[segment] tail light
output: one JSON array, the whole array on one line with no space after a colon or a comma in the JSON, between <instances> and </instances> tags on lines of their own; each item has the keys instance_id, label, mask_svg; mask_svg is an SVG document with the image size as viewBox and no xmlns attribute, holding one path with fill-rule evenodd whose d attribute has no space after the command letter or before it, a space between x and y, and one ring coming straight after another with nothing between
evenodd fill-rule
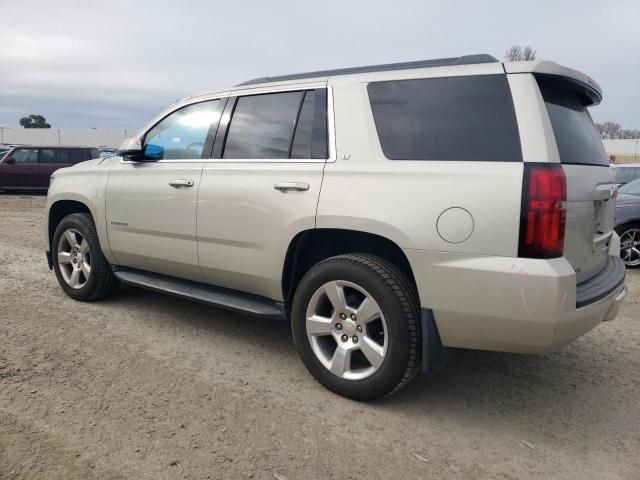
<instances>
[{"instance_id":1,"label":"tail light","mask_svg":"<svg viewBox=\"0 0 640 480\"><path fill-rule=\"evenodd\" d=\"M520 229L519 256L533 258L554 258L563 256L566 216L566 207L567 197L566 178L562 166L557 164L525 164L522 197L522 205Z\"/></svg>"}]
</instances>

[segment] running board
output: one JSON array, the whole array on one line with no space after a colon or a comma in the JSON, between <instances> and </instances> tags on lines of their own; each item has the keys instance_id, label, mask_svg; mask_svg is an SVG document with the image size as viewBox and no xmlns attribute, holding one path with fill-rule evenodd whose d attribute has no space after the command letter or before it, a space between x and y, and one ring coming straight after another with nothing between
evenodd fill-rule
<instances>
[{"instance_id":1,"label":"running board","mask_svg":"<svg viewBox=\"0 0 640 480\"><path fill-rule=\"evenodd\" d=\"M119 267L113 267L114 275L123 283L191 300L201 303L266 319L285 319L284 307L282 303L258 296L225 288L217 287L206 284L139 270Z\"/></svg>"}]
</instances>

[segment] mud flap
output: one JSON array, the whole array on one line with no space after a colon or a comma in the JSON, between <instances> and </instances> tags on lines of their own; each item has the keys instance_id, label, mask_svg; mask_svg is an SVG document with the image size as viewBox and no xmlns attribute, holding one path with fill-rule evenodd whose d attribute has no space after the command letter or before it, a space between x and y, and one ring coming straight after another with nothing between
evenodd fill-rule
<instances>
[{"instance_id":1,"label":"mud flap","mask_svg":"<svg viewBox=\"0 0 640 480\"><path fill-rule=\"evenodd\" d=\"M436 373L444 368L447 364L451 356L451 349L442 346L439 334L432 309L421 309L421 325L422 347L422 367L423 373L428 375Z\"/></svg>"}]
</instances>

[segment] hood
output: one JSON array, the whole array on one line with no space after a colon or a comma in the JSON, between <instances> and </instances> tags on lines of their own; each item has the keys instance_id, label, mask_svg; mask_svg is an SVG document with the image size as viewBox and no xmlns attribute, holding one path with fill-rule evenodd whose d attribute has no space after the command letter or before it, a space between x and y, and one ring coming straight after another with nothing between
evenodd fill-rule
<instances>
[{"instance_id":1,"label":"hood","mask_svg":"<svg viewBox=\"0 0 640 480\"><path fill-rule=\"evenodd\" d=\"M621 193L619 193L616 199L616 207L636 206L640 206L640 196Z\"/></svg>"}]
</instances>

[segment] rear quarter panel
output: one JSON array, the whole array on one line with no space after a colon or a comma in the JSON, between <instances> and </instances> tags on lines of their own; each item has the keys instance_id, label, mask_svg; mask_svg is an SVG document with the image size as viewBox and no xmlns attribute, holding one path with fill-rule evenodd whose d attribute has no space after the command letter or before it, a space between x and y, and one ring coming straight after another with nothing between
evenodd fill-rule
<instances>
[{"instance_id":1,"label":"rear quarter panel","mask_svg":"<svg viewBox=\"0 0 640 480\"><path fill-rule=\"evenodd\" d=\"M317 227L350 229L373 233L390 239L402 248L436 251L511 256L517 256L523 163L519 162L411 161L386 159L380 145L367 91L367 84L372 81L406 77L411 78L502 73L501 64L471 65L445 69L435 68L405 72L391 72L369 75L331 78L329 84L333 86L337 155L337 162L327 164L317 214ZM437 227L439 217L452 206L467 210L473 219L472 231L467 239L458 243L447 241L439 235Z\"/></svg>"}]
</instances>

